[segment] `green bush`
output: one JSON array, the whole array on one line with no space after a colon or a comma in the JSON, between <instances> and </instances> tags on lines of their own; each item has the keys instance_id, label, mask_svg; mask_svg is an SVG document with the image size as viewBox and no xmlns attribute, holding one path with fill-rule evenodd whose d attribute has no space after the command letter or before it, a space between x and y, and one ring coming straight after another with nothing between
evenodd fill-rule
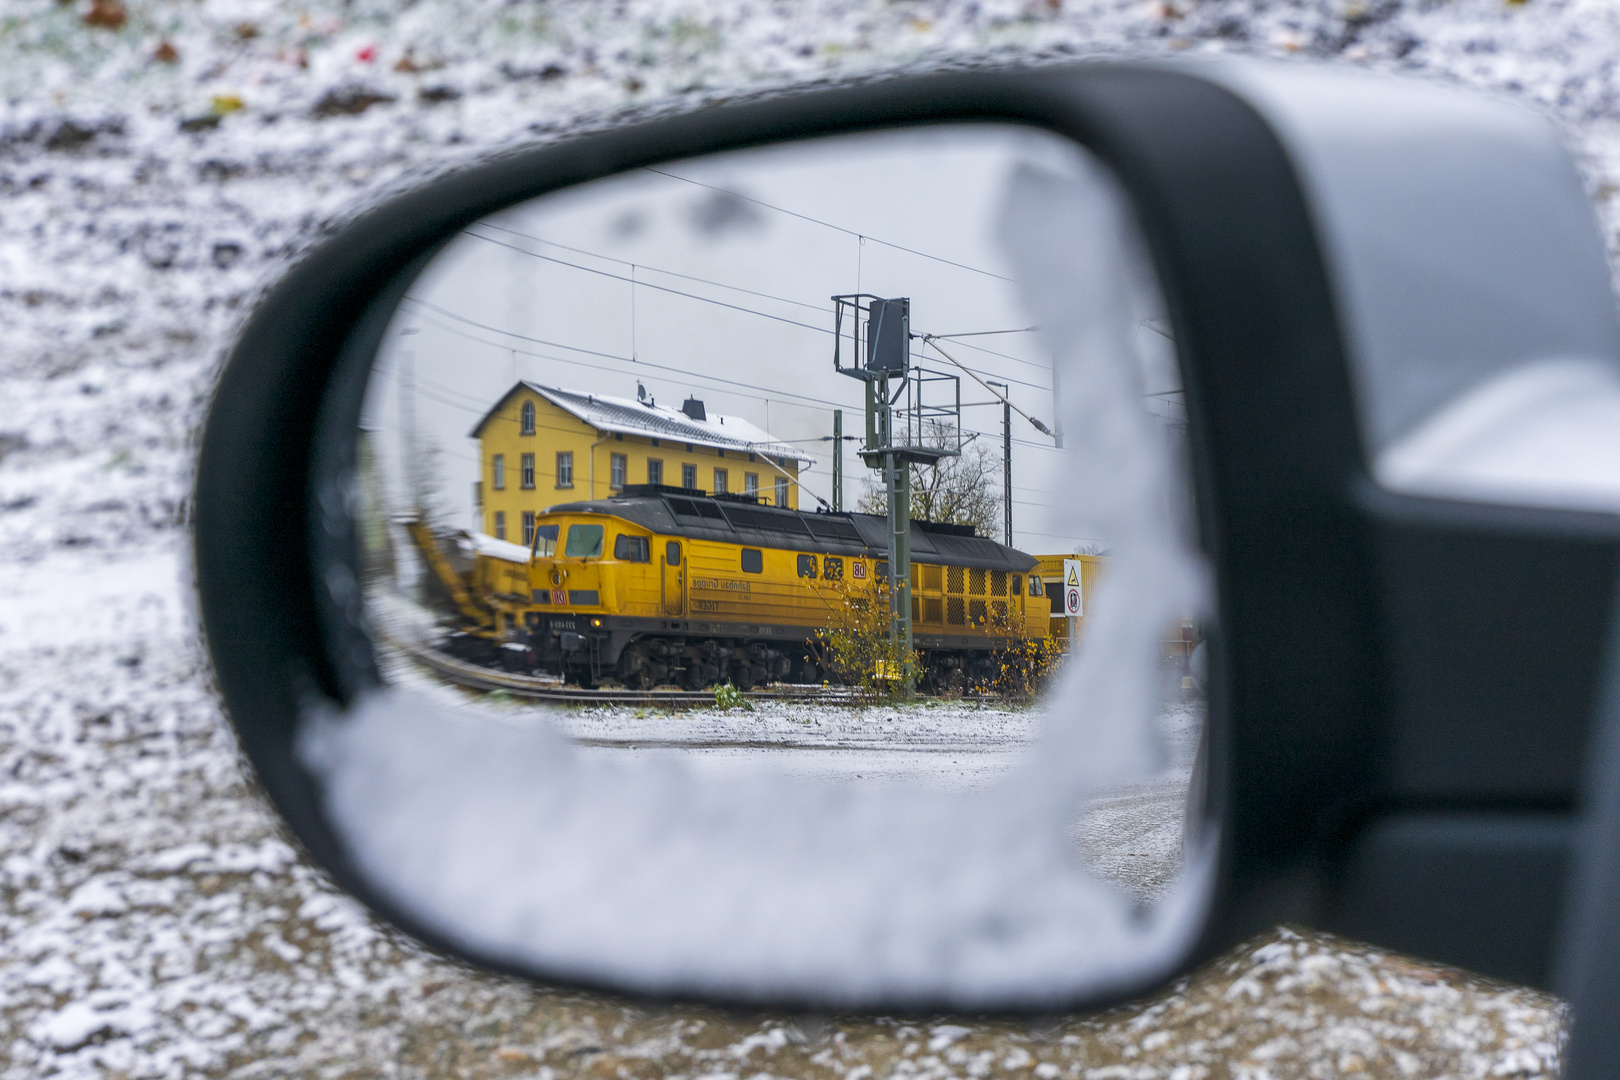
<instances>
[{"instance_id":1,"label":"green bush","mask_svg":"<svg viewBox=\"0 0 1620 1080\"><path fill-rule=\"evenodd\" d=\"M740 708L746 711L753 711L753 706L744 696L742 691L731 683L729 679L724 684L716 686L714 692L716 706L720 709L728 711L734 708Z\"/></svg>"}]
</instances>

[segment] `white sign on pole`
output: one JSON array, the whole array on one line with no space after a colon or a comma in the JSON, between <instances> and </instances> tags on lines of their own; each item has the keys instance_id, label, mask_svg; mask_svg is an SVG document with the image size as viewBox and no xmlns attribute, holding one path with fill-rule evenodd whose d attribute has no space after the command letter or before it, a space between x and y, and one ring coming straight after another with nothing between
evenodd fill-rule
<instances>
[{"instance_id":1,"label":"white sign on pole","mask_svg":"<svg viewBox=\"0 0 1620 1080\"><path fill-rule=\"evenodd\" d=\"M1077 559L1065 559L1063 566L1063 610L1062 617L1079 618L1084 614L1081 561Z\"/></svg>"}]
</instances>

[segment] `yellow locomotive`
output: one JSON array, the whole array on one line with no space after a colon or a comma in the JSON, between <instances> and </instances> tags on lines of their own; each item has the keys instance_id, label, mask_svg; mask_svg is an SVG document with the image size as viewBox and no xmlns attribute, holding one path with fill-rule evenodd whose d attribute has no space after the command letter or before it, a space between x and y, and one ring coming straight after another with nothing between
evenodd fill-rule
<instances>
[{"instance_id":1,"label":"yellow locomotive","mask_svg":"<svg viewBox=\"0 0 1620 1080\"><path fill-rule=\"evenodd\" d=\"M860 513L809 513L767 506L748 496L711 495L666 485L632 485L612 498L557 505L537 517L526 560L480 558L477 566L459 574L435 550L423 527L411 530L464 619L455 647L469 658L552 673L589 687L613 679L638 690L670 682L696 689L729 680L744 690L769 681L817 682L828 675L815 645L816 633L841 619L844 605L877 600L887 575L887 519ZM925 682L947 685L975 682L991 672L992 652L1022 640L1047 636L1048 609L1035 578L1035 601L1028 602L1036 559L963 527L916 521L912 523L912 609L915 646L922 658Z\"/></svg>"}]
</instances>

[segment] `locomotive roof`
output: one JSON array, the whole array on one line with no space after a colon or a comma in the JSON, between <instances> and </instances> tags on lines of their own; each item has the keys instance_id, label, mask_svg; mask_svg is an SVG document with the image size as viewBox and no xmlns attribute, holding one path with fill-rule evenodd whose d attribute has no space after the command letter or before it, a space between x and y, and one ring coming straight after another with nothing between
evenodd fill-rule
<instances>
[{"instance_id":1,"label":"locomotive roof","mask_svg":"<svg viewBox=\"0 0 1620 1080\"><path fill-rule=\"evenodd\" d=\"M680 489L666 489L657 493L629 494L604 499L561 504L549 508L548 513L601 513L621 517L656 533L798 551L881 558L887 554L887 518L855 512L811 513L754 504L739 498L717 498ZM912 520L911 557L915 563L956 565L1024 573L1036 567L1036 558L986 537L975 536L969 528Z\"/></svg>"}]
</instances>

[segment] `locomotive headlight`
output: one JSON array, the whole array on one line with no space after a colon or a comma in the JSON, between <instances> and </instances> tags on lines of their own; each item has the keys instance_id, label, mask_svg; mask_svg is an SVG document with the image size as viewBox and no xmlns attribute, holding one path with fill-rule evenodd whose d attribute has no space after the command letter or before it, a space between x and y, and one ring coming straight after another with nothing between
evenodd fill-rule
<instances>
[{"instance_id":1,"label":"locomotive headlight","mask_svg":"<svg viewBox=\"0 0 1620 1080\"><path fill-rule=\"evenodd\" d=\"M600 628L602 625L602 620L599 618L592 618L591 621L591 626L594 628Z\"/></svg>"}]
</instances>

